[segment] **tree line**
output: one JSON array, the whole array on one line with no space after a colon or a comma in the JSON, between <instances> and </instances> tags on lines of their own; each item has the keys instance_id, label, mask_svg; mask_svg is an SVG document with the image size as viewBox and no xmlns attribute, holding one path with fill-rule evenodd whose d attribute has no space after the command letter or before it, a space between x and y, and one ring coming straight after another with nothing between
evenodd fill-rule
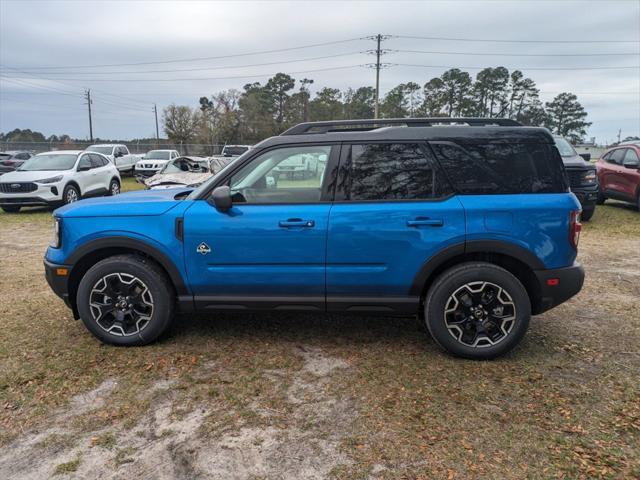
<instances>
[{"instance_id":1,"label":"tree line","mask_svg":"<svg viewBox=\"0 0 640 480\"><path fill-rule=\"evenodd\" d=\"M375 88L367 86L342 90L328 87L320 88L311 98L310 87L315 81L307 78L297 80L288 74L278 73L263 84L259 82L245 84L242 90L228 89L200 99L198 107L171 104L163 110L164 131L173 142L250 144L280 133L291 126L304 121L374 118ZM430 117L446 116L455 117L501 117L514 119L526 125L547 127L554 132L576 142L584 138L588 126L587 113L574 94L567 92L561 93L545 104L540 100L539 91L534 81L517 69L510 73L506 67L484 68L473 78L469 73L456 68L451 69L421 85L415 82L402 83L388 91L380 100L379 110L381 118Z\"/></svg>"}]
</instances>

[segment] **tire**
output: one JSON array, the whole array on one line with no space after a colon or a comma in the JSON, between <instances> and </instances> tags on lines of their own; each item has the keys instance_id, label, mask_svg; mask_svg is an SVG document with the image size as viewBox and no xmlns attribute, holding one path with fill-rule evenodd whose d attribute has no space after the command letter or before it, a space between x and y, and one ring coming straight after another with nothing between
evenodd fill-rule
<instances>
[{"instance_id":1,"label":"tire","mask_svg":"<svg viewBox=\"0 0 640 480\"><path fill-rule=\"evenodd\" d=\"M595 207L592 208L584 209L581 216L581 221L589 221L593 216L595 212Z\"/></svg>"},{"instance_id":2,"label":"tire","mask_svg":"<svg viewBox=\"0 0 640 480\"><path fill-rule=\"evenodd\" d=\"M600 191L598 191L598 193L596 203L598 205L602 205L605 203L606 199L606 198L602 192Z\"/></svg>"},{"instance_id":3,"label":"tire","mask_svg":"<svg viewBox=\"0 0 640 480\"><path fill-rule=\"evenodd\" d=\"M64 205L70 204L75 202L81 199L80 193L77 187L70 184L64 187L62 200Z\"/></svg>"},{"instance_id":4,"label":"tire","mask_svg":"<svg viewBox=\"0 0 640 480\"><path fill-rule=\"evenodd\" d=\"M20 211L21 207L19 206L5 206L1 207L4 212L9 213L17 213Z\"/></svg>"},{"instance_id":5,"label":"tire","mask_svg":"<svg viewBox=\"0 0 640 480\"><path fill-rule=\"evenodd\" d=\"M502 355L514 348L522 339L527 331L531 314L531 306L527 292L519 280L507 270L493 264L482 262L469 262L452 267L439 276L433 283L427 294L425 302L425 317L426 325L431 335L440 346L455 356L472 359L483 360L491 359ZM501 316L500 326L494 320L497 315ZM473 308L466 307L463 302L470 301Z\"/></svg>"},{"instance_id":6,"label":"tire","mask_svg":"<svg viewBox=\"0 0 640 480\"><path fill-rule=\"evenodd\" d=\"M172 285L163 270L154 262L144 257L136 255L118 255L102 260L89 269L80 282L76 300L79 314L84 324L91 333L104 343L121 346L136 346L150 344L166 331L172 321L175 304L175 295Z\"/></svg>"},{"instance_id":7,"label":"tire","mask_svg":"<svg viewBox=\"0 0 640 480\"><path fill-rule=\"evenodd\" d=\"M108 195L110 196L114 196L120 193L120 183L116 178L112 179L109 185Z\"/></svg>"}]
</instances>

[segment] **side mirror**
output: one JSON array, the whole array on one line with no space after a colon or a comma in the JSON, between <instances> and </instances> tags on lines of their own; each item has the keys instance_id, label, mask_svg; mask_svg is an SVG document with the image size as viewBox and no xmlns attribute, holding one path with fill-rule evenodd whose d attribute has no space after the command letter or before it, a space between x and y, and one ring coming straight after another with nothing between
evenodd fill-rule
<instances>
[{"instance_id":1,"label":"side mirror","mask_svg":"<svg viewBox=\"0 0 640 480\"><path fill-rule=\"evenodd\" d=\"M120 151L114 153L114 158L118 158L123 156L122 152L118 152Z\"/></svg>"},{"instance_id":2,"label":"side mirror","mask_svg":"<svg viewBox=\"0 0 640 480\"><path fill-rule=\"evenodd\" d=\"M213 190L211 195L211 199L214 205L219 211L224 212L229 211L232 207L232 199L230 189L228 186L220 186Z\"/></svg>"},{"instance_id":3,"label":"side mirror","mask_svg":"<svg viewBox=\"0 0 640 480\"><path fill-rule=\"evenodd\" d=\"M92 168L91 167L90 165L87 165L83 166L78 166L77 171L80 172L88 171Z\"/></svg>"},{"instance_id":4,"label":"side mirror","mask_svg":"<svg viewBox=\"0 0 640 480\"><path fill-rule=\"evenodd\" d=\"M581 153L583 154L579 154L585 161L589 162L591 159L591 154L589 153Z\"/></svg>"}]
</instances>

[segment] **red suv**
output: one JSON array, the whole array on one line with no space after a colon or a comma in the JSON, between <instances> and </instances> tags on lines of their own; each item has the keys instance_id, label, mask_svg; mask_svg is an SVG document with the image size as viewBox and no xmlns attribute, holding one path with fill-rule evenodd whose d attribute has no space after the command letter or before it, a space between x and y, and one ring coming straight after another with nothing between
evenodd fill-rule
<instances>
[{"instance_id":1,"label":"red suv","mask_svg":"<svg viewBox=\"0 0 640 480\"><path fill-rule=\"evenodd\" d=\"M602 204L608 198L629 202L635 204L640 211L640 142L620 145L609 150L599 159L596 165L599 182L599 187L598 204Z\"/></svg>"}]
</instances>

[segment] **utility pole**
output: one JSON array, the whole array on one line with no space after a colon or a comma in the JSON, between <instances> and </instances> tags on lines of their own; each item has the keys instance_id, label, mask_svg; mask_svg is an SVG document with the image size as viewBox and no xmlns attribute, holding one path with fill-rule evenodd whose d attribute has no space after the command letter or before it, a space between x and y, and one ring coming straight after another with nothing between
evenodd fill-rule
<instances>
[{"instance_id":1,"label":"utility pole","mask_svg":"<svg viewBox=\"0 0 640 480\"><path fill-rule=\"evenodd\" d=\"M157 145L159 145L159 129L158 124L157 107L155 103L153 108L155 116L156 134Z\"/></svg>"},{"instance_id":2,"label":"utility pole","mask_svg":"<svg viewBox=\"0 0 640 480\"><path fill-rule=\"evenodd\" d=\"M90 140L93 144L93 138L92 121L91 102L92 104L91 98L90 89L85 90L85 98L87 102L88 107L89 121L90 136Z\"/></svg>"},{"instance_id":3,"label":"utility pole","mask_svg":"<svg viewBox=\"0 0 640 480\"><path fill-rule=\"evenodd\" d=\"M621 129L619 129L617 137L618 139L618 144L620 143L621 139Z\"/></svg>"},{"instance_id":4,"label":"utility pole","mask_svg":"<svg viewBox=\"0 0 640 480\"><path fill-rule=\"evenodd\" d=\"M376 52L376 76L375 99L375 104L374 117L375 119L379 118L379 83L380 65L380 61L381 51L380 49L382 37L379 33L376 36L377 45Z\"/></svg>"},{"instance_id":5,"label":"utility pole","mask_svg":"<svg viewBox=\"0 0 640 480\"><path fill-rule=\"evenodd\" d=\"M381 42L392 37L388 35L377 34L377 35L366 38L376 41L376 50L370 50L366 53L375 54L376 56L376 64L368 64L365 66L376 69L376 77L374 113L374 118L379 118L379 84L380 70L391 65L392 64L383 64L380 60L381 56L388 51L381 49Z\"/></svg>"}]
</instances>

